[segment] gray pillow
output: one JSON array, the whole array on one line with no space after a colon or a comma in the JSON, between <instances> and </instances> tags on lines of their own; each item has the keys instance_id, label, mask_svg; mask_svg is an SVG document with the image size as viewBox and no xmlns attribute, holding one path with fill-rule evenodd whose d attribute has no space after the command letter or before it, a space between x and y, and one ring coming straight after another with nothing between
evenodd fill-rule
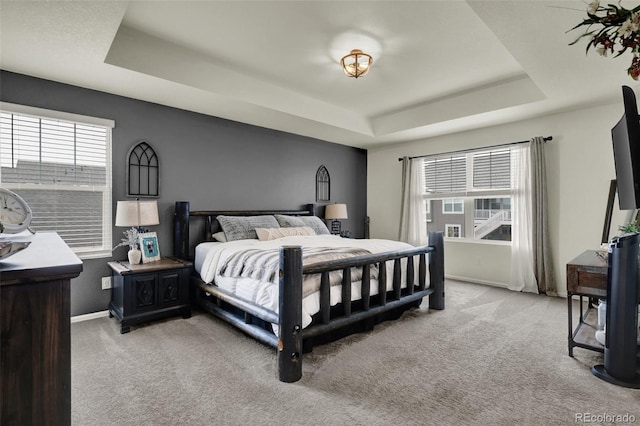
<instances>
[{"instance_id":1,"label":"gray pillow","mask_svg":"<svg viewBox=\"0 0 640 426\"><path fill-rule=\"evenodd\" d=\"M274 216L269 215L259 216L226 216L222 215L216 217L228 241L244 239L257 239L258 237L255 228L276 228L280 226Z\"/></svg>"},{"instance_id":2,"label":"gray pillow","mask_svg":"<svg viewBox=\"0 0 640 426\"><path fill-rule=\"evenodd\" d=\"M299 219L304 223L304 226L310 227L315 231L316 235L331 234L323 220L316 216L300 216Z\"/></svg>"},{"instance_id":3,"label":"gray pillow","mask_svg":"<svg viewBox=\"0 0 640 426\"><path fill-rule=\"evenodd\" d=\"M307 225L302 221L300 217L284 215L276 214L275 217L277 221L281 227L302 227Z\"/></svg>"}]
</instances>

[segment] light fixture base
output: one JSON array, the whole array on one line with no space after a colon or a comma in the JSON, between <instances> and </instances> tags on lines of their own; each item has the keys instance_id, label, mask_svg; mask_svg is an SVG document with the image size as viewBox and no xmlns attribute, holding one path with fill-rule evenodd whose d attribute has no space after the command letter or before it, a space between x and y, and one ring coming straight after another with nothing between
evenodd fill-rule
<instances>
[{"instance_id":1,"label":"light fixture base","mask_svg":"<svg viewBox=\"0 0 640 426\"><path fill-rule=\"evenodd\" d=\"M349 54L342 57L340 63L346 75L357 79L358 78L367 74L373 62L372 56L359 49L353 49Z\"/></svg>"}]
</instances>

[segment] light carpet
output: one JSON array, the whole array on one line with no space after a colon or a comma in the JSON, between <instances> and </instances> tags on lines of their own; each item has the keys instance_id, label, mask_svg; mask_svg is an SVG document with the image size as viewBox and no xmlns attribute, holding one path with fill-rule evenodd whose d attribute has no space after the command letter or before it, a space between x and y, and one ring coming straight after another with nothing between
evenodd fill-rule
<instances>
[{"instance_id":1,"label":"light carpet","mask_svg":"<svg viewBox=\"0 0 640 426\"><path fill-rule=\"evenodd\" d=\"M567 355L567 316L566 299L512 292L508 290L448 280L446 287L446 310L429 312L427 301L398 320L377 325L373 331L354 335L317 348L303 357L303 379L292 384L278 382L275 351L251 339L214 317L196 311L190 320L177 317L132 328L130 333L121 335L116 319L102 318L72 324L72 421L74 425L388 425L575 425L577 418L610 421L613 416L632 416L640 424L640 391L612 385L592 376L590 367L603 362L601 354L576 347L573 359Z\"/></svg>"}]
</instances>

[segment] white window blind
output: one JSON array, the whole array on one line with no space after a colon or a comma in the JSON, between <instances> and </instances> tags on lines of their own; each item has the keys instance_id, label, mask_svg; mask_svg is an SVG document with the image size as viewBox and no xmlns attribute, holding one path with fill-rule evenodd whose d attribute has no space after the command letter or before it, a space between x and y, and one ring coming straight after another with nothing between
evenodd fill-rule
<instances>
[{"instance_id":1,"label":"white window blind","mask_svg":"<svg viewBox=\"0 0 640 426\"><path fill-rule=\"evenodd\" d=\"M473 154L473 187L477 189L490 189L511 188L511 153L510 149L499 150Z\"/></svg>"},{"instance_id":2,"label":"white window blind","mask_svg":"<svg viewBox=\"0 0 640 426\"><path fill-rule=\"evenodd\" d=\"M433 197L470 195L476 193L488 192L492 190L507 190L511 189L514 161L518 148L514 146L500 149L471 151L467 153L443 156L434 156L426 157L423 162L424 172L424 192L426 196Z\"/></svg>"},{"instance_id":3,"label":"white window blind","mask_svg":"<svg viewBox=\"0 0 640 426\"><path fill-rule=\"evenodd\" d=\"M5 103L0 111L0 184L18 193L31 206L33 217L31 228L37 231L56 231L78 255L85 258L111 255L111 129L114 122L89 117L83 122L72 120L84 117L69 114L69 120L62 119L63 113L18 106L17 110L26 109L27 113L6 110Z\"/></svg>"},{"instance_id":4,"label":"white window blind","mask_svg":"<svg viewBox=\"0 0 640 426\"><path fill-rule=\"evenodd\" d=\"M449 193L464 192L466 189L466 167L467 161L466 156L459 156L440 157L425 159L424 164L425 188L425 192L434 194L439 193Z\"/></svg>"}]
</instances>

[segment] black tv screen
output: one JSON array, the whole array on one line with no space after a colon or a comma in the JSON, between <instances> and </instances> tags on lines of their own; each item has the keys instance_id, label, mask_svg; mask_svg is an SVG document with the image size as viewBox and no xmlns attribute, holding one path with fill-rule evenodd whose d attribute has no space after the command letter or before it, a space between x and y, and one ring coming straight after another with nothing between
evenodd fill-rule
<instances>
[{"instance_id":1,"label":"black tv screen","mask_svg":"<svg viewBox=\"0 0 640 426\"><path fill-rule=\"evenodd\" d=\"M620 210L629 210L640 208L640 124L635 94L630 87L622 86L624 109L624 114L617 124L611 129L612 135L613 147L619 204Z\"/></svg>"}]
</instances>

